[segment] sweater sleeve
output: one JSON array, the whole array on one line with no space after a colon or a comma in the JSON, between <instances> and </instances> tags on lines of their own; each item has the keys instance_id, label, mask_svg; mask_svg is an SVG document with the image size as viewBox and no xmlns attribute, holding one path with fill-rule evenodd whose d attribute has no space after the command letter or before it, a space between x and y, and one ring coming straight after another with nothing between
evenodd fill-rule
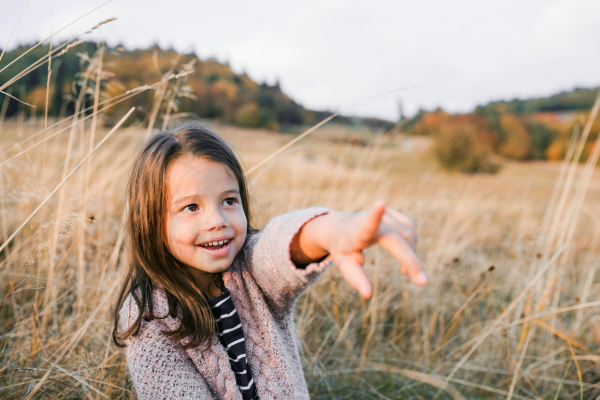
<instances>
[{"instance_id":1,"label":"sweater sleeve","mask_svg":"<svg viewBox=\"0 0 600 400\"><path fill-rule=\"evenodd\" d=\"M307 222L321 215L327 214L330 210L325 208L315 207L284 214L273 219L267 224L263 231L249 238L249 244L251 251L249 267L254 278L269 302L276 312L290 312L293 304L307 286L316 280L331 263L330 255L319 262L312 263L303 268L298 268L291 259L290 246L293 238Z\"/></svg>"}]
</instances>

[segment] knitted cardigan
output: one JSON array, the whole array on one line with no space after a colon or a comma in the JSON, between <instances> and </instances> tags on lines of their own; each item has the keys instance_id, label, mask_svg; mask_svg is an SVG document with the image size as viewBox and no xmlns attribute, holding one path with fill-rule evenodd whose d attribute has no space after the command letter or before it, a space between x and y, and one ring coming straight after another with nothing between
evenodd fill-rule
<instances>
[{"instance_id":1,"label":"knitted cardigan","mask_svg":"<svg viewBox=\"0 0 600 400\"><path fill-rule=\"evenodd\" d=\"M290 245L293 238L305 223L329 210L322 208L310 208L282 215L269 222L263 231L249 236L246 243L245 258L237 257L231 267L223 273L223 280L230 293L240 317L246 342L247 358L252 369L258 395L261 400L280 399L310 399L298 350L292 311L296 301L305 288L316 279L332 263L329 256L320 262L310 264L303 269L297 268L291 260ZM238 400L242 398L226 353L215 335L212 346L206 352L196 348L184 350L175 342L168 340L160 330L173 330L179 325L178 321L168 315L168 303L164 291L159 288L154 290L152 298L155 315L165 317L148 322L143 320L138 334L126 340L127 366L139 399L211 399ZM133 323L140 311L130 294L126 299L119 313L120 330L124 330Z\"/></svg>"}]
</instances>

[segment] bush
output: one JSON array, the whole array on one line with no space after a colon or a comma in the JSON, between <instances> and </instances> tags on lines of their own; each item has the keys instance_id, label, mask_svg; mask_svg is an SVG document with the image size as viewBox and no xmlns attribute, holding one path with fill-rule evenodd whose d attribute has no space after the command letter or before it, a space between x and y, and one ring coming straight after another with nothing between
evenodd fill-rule
<instances>
[{"instance_id":1,"label":"bush","mask_svg":"<svg viewBox=\"0 0 600 400\"><path fill-rule=\"evenodd\" d=\"M500 119L500 125L503 132L504 141L500 147L500 152L504 157L520 160L531 159L533 147L531 136L524 125L519 118L512 114L503 114Z\"/></svg>"},{"instance_id":2,"label":"bush","mask_svg":"<svg viewBox=\"0 0 600 400\"><path fill-rule=\"evenodd\" d=\"M558 135L558 130L547 124L536 121L530 121L528 125L528 129L531 133L531 141L533 146L532 151L532 158L537 159L545 159L550 145Z\"/></svg>"},{"instance_id":3,"label":"bush","mask_svg":"<svg viewBox=\"0 0 600 400\"><path fill-rule=\"evenodd\" d=\"M500 170L500 165L490 161L491 151L488 145L481 140L479 140L476 128L471 125L448 125L439 130L436 137L436 142L433 148L434 154L442 167L449 171L459 171L465 173L485 173L494 174Z\"/></svg>"},{"instance_id":4,"label":"bush","mask_svg":"<svg viewBox=\"0 0 600 400\"><path fill-rule=\"evenodd\" d=\"M253 102L245 104L237 111L235 118L236 123L241 126L253 128L257 128L261 126L261 122L262 118L260 110L257 104Z\"/></svg>"}]
</instances>

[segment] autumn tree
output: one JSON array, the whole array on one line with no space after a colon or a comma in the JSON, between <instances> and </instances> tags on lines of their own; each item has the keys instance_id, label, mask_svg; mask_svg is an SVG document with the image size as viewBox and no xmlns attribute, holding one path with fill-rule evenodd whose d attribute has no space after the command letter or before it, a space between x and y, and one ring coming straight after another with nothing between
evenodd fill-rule
<instances>
[{"instance_id":1,"label":"autumn tree","mask_svg":"<svg viewBox=\"0 0 600 400\"><path fill-rule=\"evenodd\" d=\"M503 132L503 141L500 147L500 154L508 158L523 160L530 158L532 150L532 144L531 137L525 126L518 117L512 114L505 113L500 118L500 126Z\"/></svg>"}]
</instances>

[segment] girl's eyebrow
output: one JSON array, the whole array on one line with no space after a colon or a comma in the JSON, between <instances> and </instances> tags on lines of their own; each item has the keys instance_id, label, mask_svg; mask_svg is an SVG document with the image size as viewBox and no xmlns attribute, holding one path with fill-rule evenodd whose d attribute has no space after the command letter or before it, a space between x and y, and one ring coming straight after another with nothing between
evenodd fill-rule
<instances>
[{"instance_id":1,"label":"girl's eyebrow","mask_svg":"<svg viewBox=\"0 0 600 400\"><path fill-rule=\"evenodd\" d=\"M223 194L235 194L240 195L240 191L237 189L230 189L232 190L227 190L222 193Z\"/></svg>"},{"instance_id":2,"label":"girl's eyebrow","mask_svg":"<svg viewBox=\"0 0 600 400\"><path fill-rule=\"evenodd\" d=\"M196 195L192 195L183 197L177 199L171 203L172 206L178 203L179 203L190 200L190 199L195 198L198 196Z\"/></svg>"}]
</instances>

